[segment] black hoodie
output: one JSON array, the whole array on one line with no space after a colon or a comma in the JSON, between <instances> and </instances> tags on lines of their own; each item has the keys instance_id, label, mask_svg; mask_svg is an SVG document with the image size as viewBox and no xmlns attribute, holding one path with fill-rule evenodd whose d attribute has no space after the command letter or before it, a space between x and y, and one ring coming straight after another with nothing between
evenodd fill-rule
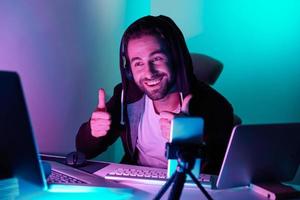
<instances>
[{"instance_id":1,"label":"black hoodie","mask_svg":"<svg viewBox=\"0 0 300 200\"><path fill-rule=\"evenodd\" d=\"M90 124L89 122L84 123L79 130L76 139L76 146L77 150L85 153L87 158L92 158L103 152L121 136L125 154L121 162L129 164L137 164L137 158L136 144L137 136L137 130L140 118L143 113L144 103L144 94L138 87L128 73L130 73L130 67L126 66L128 63L125 51L127 47L126 35L131 31L144 26L155 26L165 35L172 55L173 62L172 62L176 75L176 87L181 94L183 98L189 94L193 94L189 104L189 111L191 116L201 116L204 120L204 140L207 144L205 156L202 162L201 173L218 174L220 169L227 145L233 125L233 110L231 106L225 98L209 86L202 82L197 80L193 73L192 61L183 36L181 32L174 22L170 18L163 16L154 17L152 16L147 16L138 20L128 27L123 36L120 49L120 67L122 82L115 87L113 96L107 103L107 111L111 114L112 120L111 128L105 136L96 138L91 135Z\"/></svg>"}]
</instances>

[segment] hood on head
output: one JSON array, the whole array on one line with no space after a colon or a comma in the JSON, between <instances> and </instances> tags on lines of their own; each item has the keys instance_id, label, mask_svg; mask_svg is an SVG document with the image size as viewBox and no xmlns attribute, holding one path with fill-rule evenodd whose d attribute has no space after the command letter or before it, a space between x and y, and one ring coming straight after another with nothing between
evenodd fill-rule
<instances>
[{"instance_id":1,"label":"hood on head","mask_svg":"<svg viewBox=\"0 0 300 200\"><path fill-rule=\"evenodd\" d=\"M135 83L131 74L130 65L128 58L126 54L127 47L128 41L130 36L136 32L142 32L141 35L143 35L142 31L149 28L154 27L153 29L160 35L167 44L169 48L171 53L172 65L174 69L175 73L176 85L177 90L182 93L183 97L184 97L190 93L191 87L196 80L196 79L193 73L192 61L182 33L178 27L172 19L166 16L159 15L161 16L146 16L141 18L137 20L128 27L124 33L121 41L120 50L120 67L122 82L123 93L122 96L122 104L132 103L140 99L144 94Z\"/></svg>"}]
</instances>

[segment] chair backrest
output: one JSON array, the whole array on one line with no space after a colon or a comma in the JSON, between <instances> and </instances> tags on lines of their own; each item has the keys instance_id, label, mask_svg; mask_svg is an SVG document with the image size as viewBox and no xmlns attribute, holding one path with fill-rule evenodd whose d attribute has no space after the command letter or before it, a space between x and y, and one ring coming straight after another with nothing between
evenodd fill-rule
<instances>
[{"instance_id":1,"label":"chair backrest","mask_svg":"<svg viewBox=\"0 0 300 200\"><path fill-rule=\"evenodd\" d=\"M193 70L195 75L197 79L202 81L210 85L212 85L214 84L221 73L223 69L223 64L219 61L209 56L203 54L195 53L190 53L192 60L193 66Z\"/></svg>"},{"instance_id":2,"label":"chair backrest","mask_svg":"<svg viewBox=\"0 0 300 200\"><path fill-rule=\"evenodd\" d=\"M210 85L213 85L216 81L221 73L223 69L223 63L209 56L203 54L195 53L190 53L192 59L193 67L193 71L197 79L206 83ZM238 115L234 114L234 125L238 125L242 123L241 119Z\"/></svg>"}]
</instances>

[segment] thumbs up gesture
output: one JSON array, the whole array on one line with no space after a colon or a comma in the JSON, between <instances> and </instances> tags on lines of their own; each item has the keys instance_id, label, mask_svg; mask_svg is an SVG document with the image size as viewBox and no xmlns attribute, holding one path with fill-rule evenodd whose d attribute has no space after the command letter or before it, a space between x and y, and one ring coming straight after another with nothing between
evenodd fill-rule
<instances>
[{"instance_id":1,"label":"thumbs up gesture","mask_svg":"<svg viewBox=\"0 0 300 200\"><path fill-rule=\"evenodd\" d=\"M105 136L109 130L110 129L111 121L111 115L106 111L105 92L103 88L99 89L98 100L98 104L97 108L92 114L90 122L91 132L92 136L97 137Z\"/></svg>"},{"instance_id":2,"label":"thumbs up gesture","mask_svg":"<svg viewBox=\"0 0 300 200\"><path fill-rule=\"evenodd\" d=\"M164 111L160 113L161 118L160 121L160 127L163 137L167 139L168 141L170 138L170 136L171 122L175 116L181 114L185 114L188 115L189 113L189 103L192 97L191 93L184 98L182 105L180 113L175 113Z\"/></svg>"}]
</instances>

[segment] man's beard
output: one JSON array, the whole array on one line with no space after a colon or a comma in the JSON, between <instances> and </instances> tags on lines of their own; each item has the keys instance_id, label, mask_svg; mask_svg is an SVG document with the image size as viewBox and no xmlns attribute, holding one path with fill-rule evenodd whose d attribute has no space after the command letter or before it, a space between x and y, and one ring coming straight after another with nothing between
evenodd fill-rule
<instances>
[{"instance_id":1,"label":"man's beard","mask_svg":"<svg viewBox=\"0 0 300 200\"><path fill-rule=\"evenodd\" d=\"M169 89L166 85L165 87L162 87L156 90L152 90L150 91L145 89L144 91L148 97L152 100L159 100L163 98L168 94Z\"/></svg>"},{"instance_id":2,"label":"man's beard","mask_svg":"<svg viewBox=\"0 0 300 200\"><path fill-rule=\"evenodd\" d=\"M174 79L168 80L170 79L164 78L168 76L165 76L161 81L159 84L161 86L156 89L151 90L151 89L146 86L144 86L144 83L143 83L145 79L142 79L139 83L138 85L141 90L152 100L158 100L162 99L167 96L168 93L175 87L175 83ZM159 74L154 77L163 76L166 74Z\"/></svg>"}]
</instances>

